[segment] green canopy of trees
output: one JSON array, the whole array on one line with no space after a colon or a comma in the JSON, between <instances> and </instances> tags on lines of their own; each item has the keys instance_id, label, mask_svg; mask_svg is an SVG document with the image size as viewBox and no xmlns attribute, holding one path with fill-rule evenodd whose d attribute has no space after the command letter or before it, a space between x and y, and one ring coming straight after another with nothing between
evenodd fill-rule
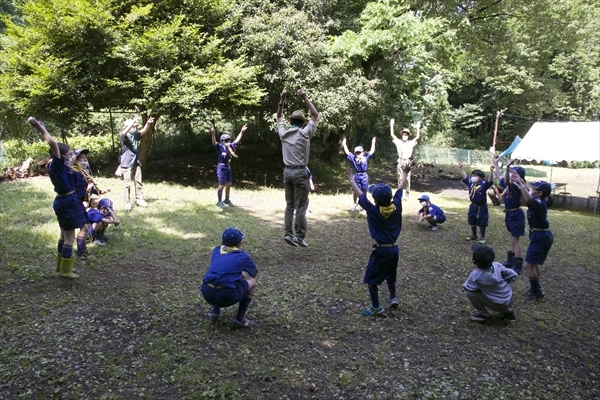
<instances>
[{"instance_id":1,"label":"green canopy of trees","mask_svg":"<svg viewBox=\"0 0 600 400\"><path fill-rule=\"evenodd\" d=\"M53 121L66 129L87 119L93 110L129 110L186 124L217 112L227 118L243 115L261 115L265 129L269 129L281 90L306 89L321 113L318 135L332 154L337 151L341 136L354 137L360 132L387 132L388 118L395 118L400 125L409 126L418 120L423 120L422 140L433 144L472 147L488 147L497 109L508 108L508 115L502 119L500 136L507 141L526 130L534 119L597 120L600 110L600 4L590 0L532 0L409 1L241 0L163 0L156 1L72 0L0 1L0 115L3 127L16 136L15 123L31 114ZM303 105L291 99L290 111ZM142 151L149 152L149 137Z\"/></svg>"}]
</instances>

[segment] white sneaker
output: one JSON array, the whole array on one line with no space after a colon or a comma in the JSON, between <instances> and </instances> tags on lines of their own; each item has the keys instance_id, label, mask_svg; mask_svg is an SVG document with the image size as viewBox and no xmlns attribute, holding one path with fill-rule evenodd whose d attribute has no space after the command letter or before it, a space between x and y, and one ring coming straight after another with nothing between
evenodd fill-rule
<instances>
[{"instance_id":1,"label":"white sneaker","mask_svg":"<svg viewBox=\"0 0 600 400\"><path fill-rule=\"evenodd\" d=\"M430 230L432 231L436 231L440 228L436 225L433 225Z\"/></svg>"},{"instance_id":2,"label":"white sneaker","mask_svg":"<svg viewBox=\"0 0 600 400\"><path fill-rule=\"evenodd\" d=\"M358 206L356 210L359 212L363 211L364 209L360 206Z\"/></svg>"},{"instance_id":3,"label":"white sneaker","mask_svg":"<svg viewBox=\"0 0 600 400\"><path fill-rule=\"evenodd\" d=\"M132 207L131 208L131 203L129 202L127 202L125 208L126 211L131 211Z\"/></svg>"},{"instance_id":4,"label":"white sneaker","mask_svg":"<svg viewBox=\"0 0 600 400\"><path fill-rule=\"evenodd\" d=\"M145 200L141 199L136 199L136 205L140 206L141 207L147 207L147 202Z\"/></svg>"},{"instance_id":5,"label":"white sneaker","mask_svg":"<svg viewBox=\"0 0 600 400\"><path fill-rule=\"evenodd\" d=\"M357 207L358 207L358 203L354 203L351 209L351 211L356 211Z\"/></svg>"}]
</instances>

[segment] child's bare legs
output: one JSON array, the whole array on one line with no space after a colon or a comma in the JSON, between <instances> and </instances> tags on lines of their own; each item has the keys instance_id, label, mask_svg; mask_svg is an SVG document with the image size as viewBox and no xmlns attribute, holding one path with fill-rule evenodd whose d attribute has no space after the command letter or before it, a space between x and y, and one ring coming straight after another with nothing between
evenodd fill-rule
<instances>
[{"instance_id":1,"label":"child's bare legs","mask_svg":"<svg viewBox=\"0 0 600 400\"><path fill-rule=\"evenodd\" d=\"M243 271L242 273L242 277L248 284L249 291L246 296L240 301L237 314L236 315L236 321L241 322L245 319L245 314L252 300L254 293L256 285L256 279L250 276L247 272Z\"/></svg>"},{"instance_id":2,"label":"child's bare legs","mask_svg":"<svg viewBox=\"0 0 600 400\"><path fill-rule=\"evenodd\" d=\"M75 241L75 229L66 231L61 229L60 241L64 242L63 243L62 250L62 258L72 258L72 251L73 245Z\"/></svg>"},{"instance_id":3,"label":"child's bare legs","mask_svg":"<svg viewBox=\"0 0 600 400\"><path fill-rule=\"evenodd\" d=\"M511 236L511 242L512 250L514 254L514 257L520 258L522 253L522 251L519 239L521 238L517 237Z\"/></svg>"},{"instance_id":4,"label":"child's bare legs","mask_svg":"<svg viewBox=\"0 0 600 400\"><path fill-rule=\"evenodd\" d=\"M540 269L538 264L532 264L526 261L525 260L523 267L525 272L525 276L529 279L530 285L530 290L527 295L526 300L534 300L538 298L544 297L539 281L540 277Z\"/></svg>"},{"instance_id":5,"label":"child's bare legs","mask_svg":"<svg viewBox=\"0 0 600 400\"><path fill-rule=\"evenodd\" d=\"M85 254L86 250L86 239L89 228L89 224L84 224L80 230L78 234L76 239L77 245L77 255L81 255Z\"/></svg>"}]
</instances>

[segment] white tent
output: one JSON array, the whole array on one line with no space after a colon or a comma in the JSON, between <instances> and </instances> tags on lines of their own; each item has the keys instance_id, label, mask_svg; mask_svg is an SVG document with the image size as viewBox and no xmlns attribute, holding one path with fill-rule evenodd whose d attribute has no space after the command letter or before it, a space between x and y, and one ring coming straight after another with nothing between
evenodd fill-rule
<instances>
[{"instance_id":1,"label":"white tent","mask_svg":"<svg viewBox=\"0 0 600 400\"><path fill-rule=\"evenodd\" d=\"M546 160L558 162L563 161L583 161L594 162L600 160L600 122L536 122L528 132L512 154L512 158L539 161Z\"/></svg>"},{"instance_id":2,"label":"white tent","mask_svg":"<svg viewBox=\"0 0 600 400\"><path fill-rule=\"evenodd\" d=\"M512 158L538 161L547 160L552 162L567 161L583 161L594 162L600 160L600 122L536 122L528 132L512 154ZM600 172L597 191L600 191ZM598 206L598 198L594 210L594 215Z\"/></svg>"}]
</instances>

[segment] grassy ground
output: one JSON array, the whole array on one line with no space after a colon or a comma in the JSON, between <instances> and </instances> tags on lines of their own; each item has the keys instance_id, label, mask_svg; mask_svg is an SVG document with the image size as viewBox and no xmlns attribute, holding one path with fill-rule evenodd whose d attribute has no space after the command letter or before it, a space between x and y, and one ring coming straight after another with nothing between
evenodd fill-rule
<instances>
[{"instance_id":1,"label":"grassy ground","mask_svg":"<svg viewBox=\"0 0 600 400\"><path fill-rule=\"evenodd\" d=\"M0 398L123 399L135 398L166 399L591 399L600 398L600 346L598 306L600 298L600 218L576 207L551 209L549 218L556 240L541 273L546 299L532 303L522 301L527 282L521 279L513 285L516 323L481 326L469 322L470 305L461 288L471 269L466 215L467 196L451 167L417 169L410 201L404 202L404 226L400 241L399 285L400 310L386 312L387 318L366 318L360 314L368 304L368 294L361 281L372 243L363 214L348 212L352 199L339 173L318 181L318 191L310 196L308 248L292 248L282 241L284 200L275 175L265 175L264 184L240 177L231 199L238 207L221 210L214 206L216 193L193 174L179 185L162 182L150 167L145 192L150 207L125 214L120 196L112 195L123 224L111 232L108 246L91 248L88 262L75 264L81 278L75 281L60 280L53 271L57 227L51 206L53 195L48 177L0 185L0 336ZM224 309L224 324L210 325L205 317L209 309L197 290L209 261L210 249L219 243L222 229L234 225L248 234L243 248L251 254L260 269L257 293L247 316L259 323L257 329L233 331L227 323L234 317L234 309ZM418 195L425 191L434 196L434 202L446 210L448 220L437 233L415 222ZM490 207L489 243L503 260L509 241L500 207ZM372 181L393 181L394 168L373 166ZM115 179L100 179L119 194L120 182ZM594 184L597 170L584 179ZM380 294L386 305L387 289L382 287ZM192 172L203 166L188 164Z\"/></svg>"}]
</instances>

